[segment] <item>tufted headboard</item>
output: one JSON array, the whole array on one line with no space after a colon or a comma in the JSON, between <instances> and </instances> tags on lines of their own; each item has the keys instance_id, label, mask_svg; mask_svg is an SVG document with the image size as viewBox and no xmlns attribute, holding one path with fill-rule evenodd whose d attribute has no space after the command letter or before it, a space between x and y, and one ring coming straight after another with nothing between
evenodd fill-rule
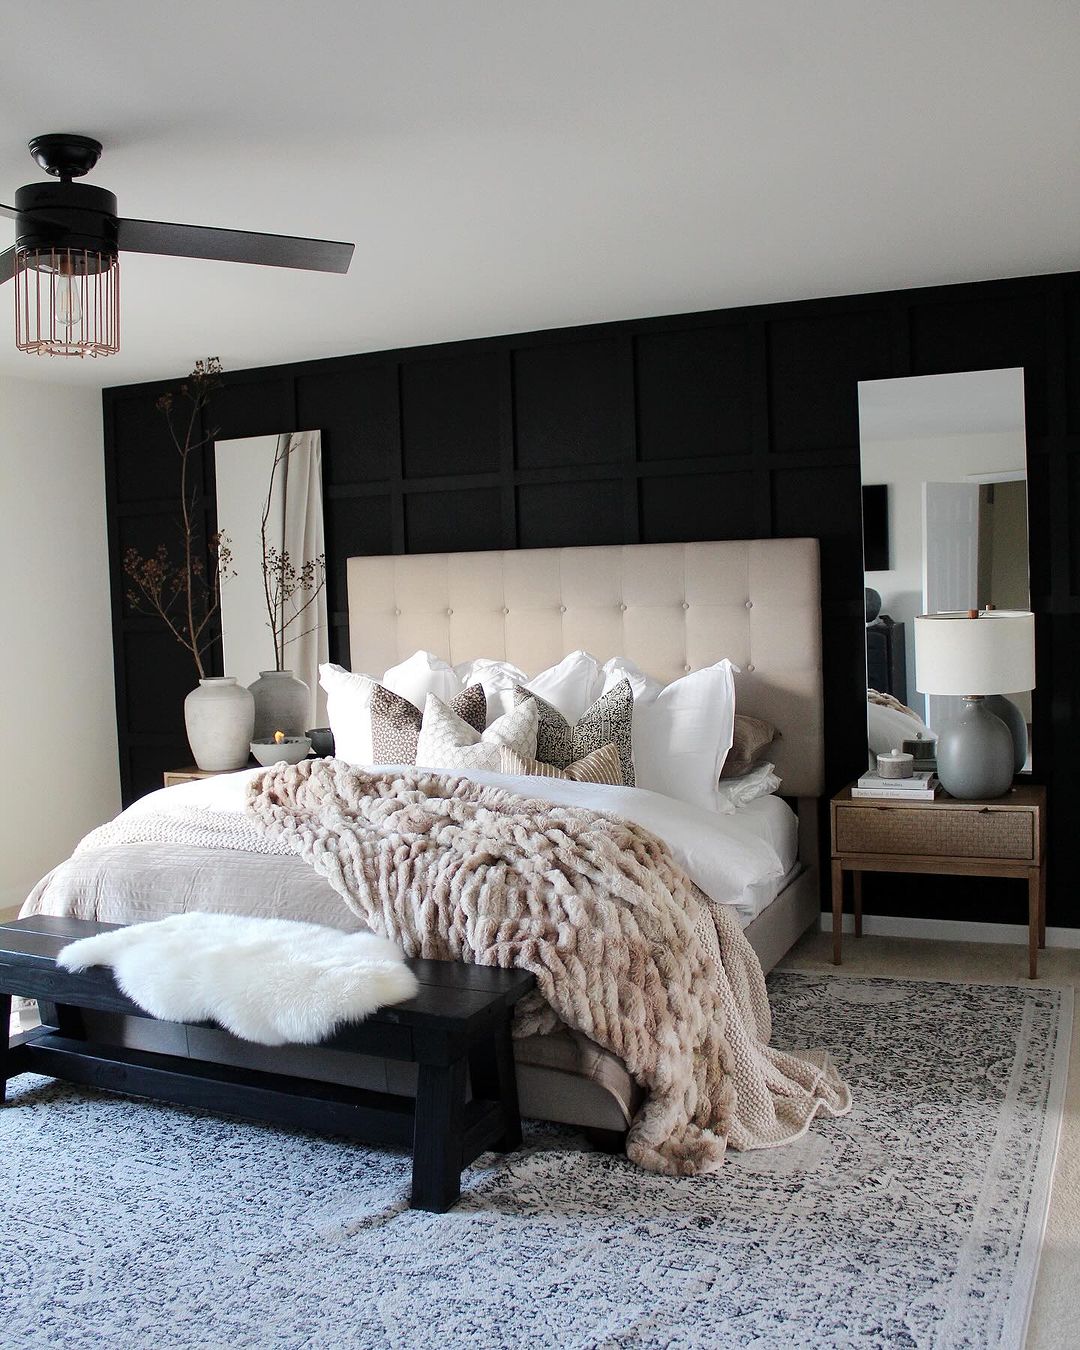
<instances>
[{"instance_id":1,"label":"tufted headboard","mask_svg":"<svg viewBox=\"0 0 1080 1350\"><path fill-rule=\"evenodd\" d=\"M759 540L358 557L347 560L351 668L377 675L422 648L454 664L482 656L510 661L532 676L577 648L587 649L601 661L622 655L665 683L728 656L742 670L736 677L738 711L767 719L781 729L781 739L770 748L788 796L818 796L823 790L821 632L818 541L814 539Z\"/></svg>"}]
</instances>

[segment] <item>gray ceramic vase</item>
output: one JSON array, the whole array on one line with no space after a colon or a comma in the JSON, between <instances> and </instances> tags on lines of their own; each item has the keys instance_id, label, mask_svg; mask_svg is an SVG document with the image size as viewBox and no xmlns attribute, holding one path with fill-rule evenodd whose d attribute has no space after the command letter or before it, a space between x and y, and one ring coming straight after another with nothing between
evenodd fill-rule
<instances>
[{"instance_id":1,"label":"gray ceramic vase","mask_svg":"<svg viewBox=\"0 0 1080 1350\"><path fill-rule=\"evenodd\" d=\"M187 695L184 706L185 722L188 739L197 767L209 771L227 771L243 768L248 762L255 718L254 700L249 690L239 685L234 677L213 677L200 679L199 685Z\"/></svg>"},{"instance_id":2,"label":"gray ceramic vase","mask_svg":"<svg viewBox=\"0 0 1080 1350\"><path fill-rule=\"evenodd\" d=\"M1003 695L994 695L984 698L985 709L1003 720L1009 729L1013 739L1014 750L1013 773L1022 771L1027 760L1028 746L1028 730L1022 711L1017 704Z\"/></svg>"},{"instance_id":3,"label":"gray ceramic vase","mask_svg":"<svg viewBox=\"0 0 1080 1350\"><path fill-rule=\"evenodd\" d=\"M986 698L964 698L962 712L940 731L937 746L937 773L942 786L954 797L963 800L976 800L999 797L1010 789L1013 778L1014 747L1012 735L1005 723L986 708Z\"/></svg>"},{"instance_id":4,"label":"gray ceramic vase","mask_svg":"<svg viewBox=\"0 0 1080 1350\"><path fill-rule=\"evenodd\" d=\"M255 702L255 722L253 740L270 739L277 730L288 736L303 735L310 716L310 690L307 684L296 677L291 670L260 672L259 678L249 688Z\"/></svg>"}]
</instances>

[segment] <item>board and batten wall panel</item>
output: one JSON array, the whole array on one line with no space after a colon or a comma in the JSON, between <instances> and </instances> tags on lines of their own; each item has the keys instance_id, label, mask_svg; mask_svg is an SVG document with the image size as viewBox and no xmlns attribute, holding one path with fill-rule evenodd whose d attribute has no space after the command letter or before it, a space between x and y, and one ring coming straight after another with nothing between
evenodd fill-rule
<instances>
[{"instance_id":1,"label":"board and batten wall panel","mask_svg":"<svg viewBox=\"0 0 1080 1350\"><path fill-rule=\"evenodd\" d=\"M997 367L1024 367L1030 485L1032 603L1037 612L1036 775L1050 784L1052 876L1068 877L1066 822L1080 809L1080 784L1073 767L1080 752L1080 348L1080 276L1069 274L714 311L333 358L228 374L211 419L223 438L318 427L323 435L332 655L348 663L344 559L353 554L808 535L821 538L827 777L833 791L864 765L861 526L857 384L859 380ZM172 467L152 405L168 383L105 390L121 769L127 798L154 787L164 766L187 761L178 697L190 679L182 655L124 611L117 573L121 538L147 538L168 507ZM968 885L962 880L876 878L867 882L867 907L889 913L1018 921L1024 899L1009 882ZM1080 925L1080 909L1066 885L1052 887L1050 923ZM212 488L212 452L202 470ZM211 498L205 527L215 526Z\"/></svg>"},{"instance_id":2,"label":"board and batten wall panel","mask_svg":"<svg viewBox=\"0 0 1080 1350\"><path fill-rule=\"evenodd\" d=\"M0 380L0 496L5 508L0 540L0 571L6 579L2 660L0 664L0 739L5 747L5 785L0 812L0 914L6 916L19 907L36 881L65 858L83 835L115 814L120 803L113 676L113 641L109 611L109 561L106 546L105 482L101 453L101 403L98 391L5 377ZM134 467L128 490L142 492L151 482Z\"/></svg>"}]
</instances>

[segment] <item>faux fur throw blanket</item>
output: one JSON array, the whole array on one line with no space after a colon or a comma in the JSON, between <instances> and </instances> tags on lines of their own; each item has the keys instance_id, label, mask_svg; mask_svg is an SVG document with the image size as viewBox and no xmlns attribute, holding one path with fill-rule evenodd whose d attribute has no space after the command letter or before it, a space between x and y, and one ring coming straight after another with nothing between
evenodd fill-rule
<instances>
[{"instance_id":1,"label":"faux fur throw blanket","mask_svg":"<svg viewBox=\"0 0 1080 1350\"><path fill-rule=\"evenodd\" d=\"M344 1023L359 1020L383 1006L405 1001L416 993L419 985L394 943L371 932L346 933L320 925L279 919L188 912L153 922L136 924L67 944L57 956L57 964L70 971L81 971L95 965L111 966L121 991L154 1017L175 1022L215 1021L241 1039L268 1045L319 1043Z\"/></svg>"},{"instance_id":2,"label":"faux fur throw blanket","mask_svg":"<svg viewBox=\"0 0 1080 1350\"><path fill-rule=\"evenodd\" d=\"M536 975L539 991L519 1004L515 1035L549 1032L565 1022L620 1058L647 1095L628 1133L627 1154L647 1170L675 1174L703 1173L720 1167L727 1142L740 1149L778 1145L801 1135L818 1112L841 1116L850 1109L850 1093L826 1060L773 1050L768 1000L760 964L731 913L704 896L672 859L665 845L638 826L599 813L522 797L459 777L416 770L399 775L355 770L340 760L314 760L270 769L249 784L248 809L272 840L283 840L318 870L371 929L400 943L407 955L528 969Z\"/></svg>"}]
</instances>

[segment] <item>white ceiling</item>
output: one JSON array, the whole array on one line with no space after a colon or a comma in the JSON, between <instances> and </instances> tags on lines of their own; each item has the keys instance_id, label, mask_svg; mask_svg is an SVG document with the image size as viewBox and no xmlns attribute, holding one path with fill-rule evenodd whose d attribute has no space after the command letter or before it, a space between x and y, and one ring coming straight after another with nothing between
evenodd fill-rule
<instances>
[{"instance_id":1,"label":"white ceiling","mask_svg":"<svg viewBox=\"0 0 1080 1350\"><path fill-rule=\"evenodd\" d=\"M1080 7L1055 0L812 0L288 0L188 0L174 6L138 0L52 0L0 50L0 201L39 175L24 148L32 134L66 130L97 136L107 149L91 180L117 193L123 215L355 240L357 253L347 278L130 254L122 260L123 353L99 362L26 357L0 338L0 373L105 384L184 373L198 355L218 354L228 368L555 326L822 295L1072 269L1080 266Z\"/></svg>"},{"instance_id":2,"label":"white ceiling","mask_svg":"<svg viewBox=\"0 0 1080 1350\"><path fill-rule=\"evenodd\" d=\"M1022 444L1025 434L1024 372L1020 367L859 382L860 437L863 442L874 440L894 441L912 438L932 438L962 435L1013 434Z\"/></svg>"}]
</instances>

